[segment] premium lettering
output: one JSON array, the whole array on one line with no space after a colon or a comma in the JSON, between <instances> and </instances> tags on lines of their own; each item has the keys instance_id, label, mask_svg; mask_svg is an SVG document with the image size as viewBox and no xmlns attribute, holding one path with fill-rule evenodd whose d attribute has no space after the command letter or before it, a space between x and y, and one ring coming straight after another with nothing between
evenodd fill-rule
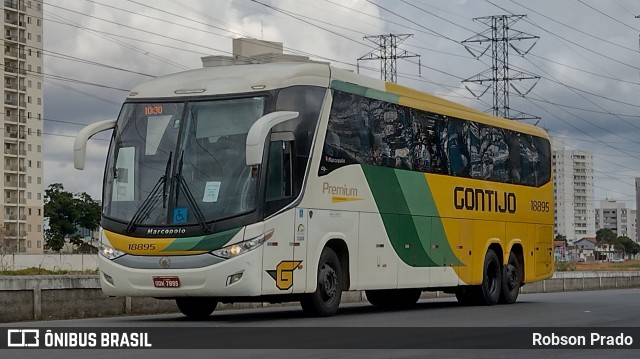
<instances>
[{"instance_id":1,"label":"premium lettering","mask_svg":"<svg viewBox=\"0 0 640 359\"><path fill-rule=\"evenodd\" d=\"M324 181L322 190L323 194L327 194L343 196L358 197L358 192L357 188L350 187L346 187L346 185L340 186L333 186Z\"/></svg>"},{"instance_id":2,"label":"premium lettering","mask_svg":"<svg viewBox=\"0 0 640 359\"><path fill-rule=\"evenodd\" d=\"M463 210L504 213L516 214L516 197L515 193L473 188L455 187L454 190L454 205L456 209Z\"/></svg>"}]
</instances>

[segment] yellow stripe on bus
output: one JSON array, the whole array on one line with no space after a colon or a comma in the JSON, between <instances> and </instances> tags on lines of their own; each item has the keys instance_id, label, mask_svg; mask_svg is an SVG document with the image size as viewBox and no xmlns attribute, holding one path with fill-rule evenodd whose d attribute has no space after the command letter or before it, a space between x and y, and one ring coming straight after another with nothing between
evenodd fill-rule
<instances>
[{"instance_id":1,"label":"yellow stripe on bus","mask_svg":"<svg viewBox=\"0 0 640 359\"><path fill-rule=\"evenodd\" d=\"M181 255L205 253L205 251L163 251L177 238L142 238L132 237L104 230L104 234L113 248L126 253L136 255Z\"/></svg>"}]
</instances>

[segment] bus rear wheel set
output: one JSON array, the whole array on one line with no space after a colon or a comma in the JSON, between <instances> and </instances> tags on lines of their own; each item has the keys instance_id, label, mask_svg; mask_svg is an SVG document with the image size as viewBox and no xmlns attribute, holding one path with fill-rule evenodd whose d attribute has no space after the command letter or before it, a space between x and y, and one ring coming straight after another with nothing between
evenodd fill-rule
<instances>
[{"instance_id":1,"label":"bus rear wheel set","mask_svg":"<svg viewBox=\"0 0 640 359\"><path fill-rule=\"evenodd\" d=\"M514 252L510 253L507 264L503 267L497 254L493 249L489 249L485 256L483 268L483 280L480 285L460 287L456 292L456 297L459 302L464 305L481 305L512 304L517 300L523 277L523 268L517 256Z\"/></svg>"}]
</instances>

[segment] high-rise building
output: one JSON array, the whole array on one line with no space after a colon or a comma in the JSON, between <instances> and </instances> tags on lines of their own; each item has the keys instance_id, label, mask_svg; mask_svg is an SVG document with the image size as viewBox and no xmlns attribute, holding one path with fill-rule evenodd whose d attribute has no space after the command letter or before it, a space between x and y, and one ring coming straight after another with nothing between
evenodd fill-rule
<instances>
[{"instance_id":1,"label":"high-rise building","mask_svg":"<svg viewBox=\"0 0 640 359\"><path fill-rule=\"evenodd\" d=\"M640 211L638 211L638 207L640 204L640 177L636 177L635 179L636 207L636 226L640 221ZM636 231L636 236L637 237L633 238L636 242L640 243L640 231Z\"/></svg>"},{"instance_id":2,"label":"high-rise building","mask_svg":"<svg viewBox=\"0 0 640 359\"><path fill-rule=\"evenodd\" d=\"M600 207L595 210L596 229L602 229L604 228L612 230L617 236L625 236L635 240L636 238L636 210L632 209L627 209L624 203L613 200L600 200Z\"/></svg>"},{"instance_id":3,"label":"high-rise building","mask_svg":"<svg viewBox=\"0 0 640 359\"><path fill-rule=\"evenodd\" d=\"M43 108L43 85L42 80L43 58L43 38L42 1L4 0L3 6L2 26L4 33L3 40L4 47L2 69L4 78L3 93L4 103L1 118L4 149L1 153L3 157L3 178L0 182L2 196L0 217L4 226L0 235L4 252L42 253L44 245L43 220L43 156L42 152Z\"/></svg>"},{"instance_id":4,"label":"high-rise building","mask_svg":"<svg viewBox=\"0 0 640 359\"><path fill-rule=\"evenodd\" d=\"M595 225L593 169L593 155L589 152L578 150L568 150L561 139L553 138L552 143L552 159L553 163L555 211L555 235L560 234L565 236L570 244L584 237L594 237L596 232Z\"/></svg>"}]
</instances>

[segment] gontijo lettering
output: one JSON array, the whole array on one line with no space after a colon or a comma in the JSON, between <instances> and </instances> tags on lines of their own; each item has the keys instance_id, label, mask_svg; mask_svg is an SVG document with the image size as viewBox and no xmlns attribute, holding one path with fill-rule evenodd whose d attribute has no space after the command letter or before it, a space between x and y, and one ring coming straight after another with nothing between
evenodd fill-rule
<instances>
[{"instance_id":1,"label":"gontijo lettering","mask_svg":"<svg viewBox=\"0 0 640 359\"><path fill-rule=\"evenodd\" d=\"M459 187L454 187L454 205L456 209L464 209L474 211L509 213L514 214L516 213L516 197L515 193L509 192L502 192L494 190L488 190Z\"/></svg>"}]
</instances>

